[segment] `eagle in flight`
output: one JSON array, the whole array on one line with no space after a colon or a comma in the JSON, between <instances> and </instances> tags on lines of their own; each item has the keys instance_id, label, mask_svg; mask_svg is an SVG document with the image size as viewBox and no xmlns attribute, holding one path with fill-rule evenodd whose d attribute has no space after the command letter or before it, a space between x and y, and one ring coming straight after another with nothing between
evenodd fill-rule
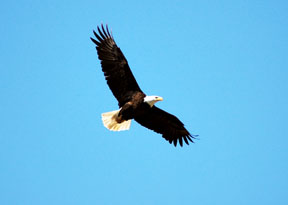
<instances>
[{"instance_id":1,"label":"eagle in flight","mask_svg":"<svg viewBox=\"0 0 288 205\"><path fill-rule=\"evenodd\" d=\"M193 140L196 136L189 133L185 128L183 123L175 116L155 106L155 103L164 99L159 96L148 96L141 90L130 69L127 60L120 49L115 42L113 37L106 24L106 28L105 29L102 23L101 27L97 26L98 34L94 30L95 39L91 38L92 41L96 44L96 48L99 60L101 61L102 71L103 71L108 85L116 99L118 100L119 110L103 113L102 118L103 123L106 128L112 131L116 131L129 130L132 118L141 125L158 133L171 144L172 142L176 147L178 140L181 147L183 145L183 141L189 146L189 141L193 143Z\"/></svg>"}]
</instances>

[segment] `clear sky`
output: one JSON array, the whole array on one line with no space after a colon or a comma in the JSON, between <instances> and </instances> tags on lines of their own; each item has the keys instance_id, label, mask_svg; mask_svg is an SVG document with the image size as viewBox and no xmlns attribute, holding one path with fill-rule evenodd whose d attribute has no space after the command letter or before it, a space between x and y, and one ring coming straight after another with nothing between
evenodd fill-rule
<instances>
[{"instance_id":1,"label":"clear sky","mask_svg":"<svg viewBox=\"0 0 288 205\"><path fill-rule=\"evenodd\" d=\"M0 205L103 204L195 204L199 205L214 204L228 205L253 204L288 204L288 133L287 129L288 103L288 1L257 0L183 1L144 0L102 1L45 1L2 1L0 9L0 94ZM105 81L93 43L89 39L93 30L101 23L108 24L118 45L123 51L142 90L149 95L161 95L165 100L156 105L179 117L191 133L200 135L193 145L175 148L159 135L133 122L130 130L125 132L111 132L102 125L101 113L117 109L117 104Z\"/></svg>"}]
</instances>

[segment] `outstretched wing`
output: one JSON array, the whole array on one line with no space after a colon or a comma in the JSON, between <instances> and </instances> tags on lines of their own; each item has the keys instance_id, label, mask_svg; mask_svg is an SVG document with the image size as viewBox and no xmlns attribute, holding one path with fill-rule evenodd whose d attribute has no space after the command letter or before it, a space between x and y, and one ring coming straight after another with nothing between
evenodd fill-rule
<instances>
[{"instance_id":1,"label":"outstretched wing","mask_svg":"<svg viewBox=\"0 0 288 205\"><path fill-rule=\"evenodd\" d=\"M96 39L90 38L96 44L97 54L98 52L98 57L101 61L102 70L106 78L108 84L113 94L118 101L120 107L124 105L128 100L130 96L136 91L142 92L137 83L130 69L127 61L125 57L120 49L116 44L113 38L108 29L108 27L106 24L106 30L102 24L101 29L97 27L98 31L98 35L95 31L93 31Z\"/></svg>"},{"instance_id":2,"label":"outstretched wing","mask_svg":"<svg viewBox=\"0 0 288 205\"><path fill-rule=\"evenodd\" d=\"M136 121L143 126L156 132L162 134L162 137L166 139L171 145L172 141L175 147L177 144L178 140L181 147L183 144L183 140L188 146L189 144L188 140L193 143L193 140L191 140L195 137L191 135L185 128L183 123L175 116L160 109L155 106L154 106L150 109L144 114L140 116L135 118Z\"/></svg>"}]
</instances>

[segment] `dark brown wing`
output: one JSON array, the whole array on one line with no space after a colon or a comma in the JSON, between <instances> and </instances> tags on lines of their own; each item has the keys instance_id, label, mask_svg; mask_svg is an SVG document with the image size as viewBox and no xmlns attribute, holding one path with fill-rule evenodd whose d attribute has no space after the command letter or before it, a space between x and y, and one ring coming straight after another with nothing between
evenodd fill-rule
<instances>
[{"instance_id":1,"label":"dark brown wing","mask_svg":"<svg viewBox=\"0 0 288 205\"><path fill-rule=\"evenodd\" d=\"M113 38L108 29L108 26L106 26L106 30L102 24L101 29L97 27L98 31L98 35L94 30L94 34L97 39L90 38L97 46L96 46L98 57L101 61L102 69L106 78L108 84L113 94L118 101L120 107L124 105L135 91L139 91L142 92L137 83L130 69L127 61L125 57L120 49L116 44Z\"/></svg>"},{"instance_id":2,"label":"dark brown wing","mask_svg":"<svg viewBox=\"0 0 288 205\"><path fill-rule=\"evenodd\" d=\"M181 147L183 144L183 139L187 145L189 145L188 141L193 142L194 135L193 137L185 128L183 124L178 118L173 115L166 112L160 109L155 106L154 106L150 109L144 114L138 117L134 118L137 122L143 126L156 132L162 134L162 137L166 139L171 145L172 141L175 147L177 144L178 140Z\"/></svg>"}]
</instances>

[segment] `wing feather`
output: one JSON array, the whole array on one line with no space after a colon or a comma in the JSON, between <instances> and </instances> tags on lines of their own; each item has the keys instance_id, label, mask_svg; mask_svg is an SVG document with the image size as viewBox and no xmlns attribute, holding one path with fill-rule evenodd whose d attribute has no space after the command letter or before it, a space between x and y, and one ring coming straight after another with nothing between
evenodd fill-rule
<instances>
[{"instance_id":1,"label":"wing feather","mask_svg":"<svg viewBox=\"0 0 288 205\"><path fill-rule=\"evenodd\" d=\"M174 143L174 146L177 146L177 142L179 142L180 146L183 146L183 140L188 146L189 144L188 140L193 143L192 139L196 137L196 136L191 135L186 129L181 121L175 116L155 106L154 106L146 112L143 115L135 117L136 121L143 126L156 132L162 134L162 137L166 139L170 144Z\"/></svg>"},{"instance_id":2,"label":"wing feather","mask_svg":"<svg viewBox=\"0 0 288 205\"><path fill-rule=\"evenodd\" d=\"M97 54L98 52L98 57L101 61L102 70L104 73L107 83L113 94L118 101L120 107L122 107L126 102L130 100L131 94L138 91L142 92L132 72L129 67L128 63L125 57L120 49L116 44L113 37L109 31L107 24L105 29L102 23L101 28L97 27L98 34L94 30L93 32L96 38L96 39L91 38L92 42L96 44Z\"/></svg>"}]
</instances>

